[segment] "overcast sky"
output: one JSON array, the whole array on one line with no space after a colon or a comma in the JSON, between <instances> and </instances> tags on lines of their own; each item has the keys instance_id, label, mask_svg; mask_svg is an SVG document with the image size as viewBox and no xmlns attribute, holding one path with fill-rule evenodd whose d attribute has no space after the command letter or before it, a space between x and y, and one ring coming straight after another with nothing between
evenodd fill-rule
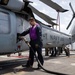
<instances>
[{"instance_id":1,"label":"overcast sky","mask_svg":"<svg viewBox=\"0 0 75 75\"><path fill-rule=\"evenodd\" d=\"M74 9L75 7L75 0L51 0L53 1L60 5L61 6L65 9L68 9L69 11L64 13L60 13L60 23L61 27L60 25L60 30L65 33L69 34L71 27L67 30L66 29L66 28L70 21L72 17L72 12L69 5L70 1L73 7ZM45 4L38 0L30 0L30 1L34 2L30 4L40 11L46 14L51 17L56 19L57 17L57 12L53 9ZM35 15L35 19L36 18L40 20L44 23L47 23L42 20L42 19ZM73 23L74 25L74 22Z\"/></svg>"}]
</instances>

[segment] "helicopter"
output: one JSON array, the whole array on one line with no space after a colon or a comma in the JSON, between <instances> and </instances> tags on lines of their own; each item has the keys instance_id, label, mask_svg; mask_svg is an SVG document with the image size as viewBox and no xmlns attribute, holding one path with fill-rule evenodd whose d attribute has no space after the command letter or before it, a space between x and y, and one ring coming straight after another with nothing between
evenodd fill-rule
<instances>
[{"instance_id":1,"label":"helicopter","mask_svg":"<svg viewBox=\"0 0 75 75\"><path fill-rule=\"evenodd\" d=\"M0 0L0 55L6 55L8 54L21 52L29 49L27 45L24 41L19 41L19 43L17 37L17 33L21 33L30 27L30 25L28 21L28 20L31 16L34 17L33 12L37 14L41 17L49 23L53 25L58 25L50 20L53 20L53 19L46 15L42 13L37 11L35 8L29 5L29 3L33 3L31 1L25 0ZM43 48L53 48L51 49L58 47L63 48L63 46L65 46L74 42L75 42L75 37L74 39L75 35L74 37L75 34L73 33L75 32L73 28L72 32L73 34L71 35L66 34L57 30L53 29L49 26L44 24L38 20L36 20L40 25L42 29L42 34L43 44ZM26 37L28 41L30 41L29 36L30 35L25 36L25 39ZM65 9L63 12L66 11ZM36 11L39 12L37 13L36 12ZM49 20L47 20L48 18ZM74 18L74 15L73 16Z\"/></svg>"}]
</instances>

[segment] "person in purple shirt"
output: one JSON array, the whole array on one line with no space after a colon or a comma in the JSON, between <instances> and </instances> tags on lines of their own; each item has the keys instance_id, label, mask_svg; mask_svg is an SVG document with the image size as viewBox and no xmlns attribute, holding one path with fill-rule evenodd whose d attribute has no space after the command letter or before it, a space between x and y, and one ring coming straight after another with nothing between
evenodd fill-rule
<instances>
[{"instance_id":1,"label":"person in purple shirt","mask_svg":"<svg viewBox=\"0 0 75 75\"><path fill-rule=\"evenodd\" d=\"M22 33L21 32L20 36L24 36L28 34L30 35L30 44L36 54L37 51L38 57L38 58L41 64L43 65L44 62L42 54L42 45L43 47L42 40L42 31L40 25L37 23L36 22L34 18L32 16L29 20L29 22L31 26L31 27ZM32 50L31 49L30 47L29 54L29 58L26 65L23 65L23 67L32 67L34 62L34 54ZM41 68L40 67L39 63L38 65L38 68L37 69Z\"/></svg>"}]
</instances>

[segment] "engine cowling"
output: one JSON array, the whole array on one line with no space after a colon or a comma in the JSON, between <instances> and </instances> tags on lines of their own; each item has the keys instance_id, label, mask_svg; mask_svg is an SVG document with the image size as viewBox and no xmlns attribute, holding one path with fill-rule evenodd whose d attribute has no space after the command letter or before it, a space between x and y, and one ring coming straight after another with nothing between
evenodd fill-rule
<instances>
[{"instance_id":1,"label":"engine cowling","mask_svg":"<svg viewBox=\"0 0 75 75\"><path fill-rule=\"evenodd\" d=\"M23 0L0 0L0 4L4 7L14 11L20 11L24 8L25 2L24 4Z\"/></svg>"}]
</instances>

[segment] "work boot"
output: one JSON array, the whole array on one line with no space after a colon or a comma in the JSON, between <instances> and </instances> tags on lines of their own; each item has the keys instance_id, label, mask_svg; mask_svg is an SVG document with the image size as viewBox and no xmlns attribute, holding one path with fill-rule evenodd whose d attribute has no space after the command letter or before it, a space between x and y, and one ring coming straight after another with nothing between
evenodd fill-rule
<instances>
[{"instance_id":1,"label":"work boot","mask_svg":"<svg viewBox=\"0 0 75 75\"><path fill-rule=\"evenodd\" d=\"M22 67L31 68L33 67L31 65L23 64Z\"/></svg>"}]
</instances>

